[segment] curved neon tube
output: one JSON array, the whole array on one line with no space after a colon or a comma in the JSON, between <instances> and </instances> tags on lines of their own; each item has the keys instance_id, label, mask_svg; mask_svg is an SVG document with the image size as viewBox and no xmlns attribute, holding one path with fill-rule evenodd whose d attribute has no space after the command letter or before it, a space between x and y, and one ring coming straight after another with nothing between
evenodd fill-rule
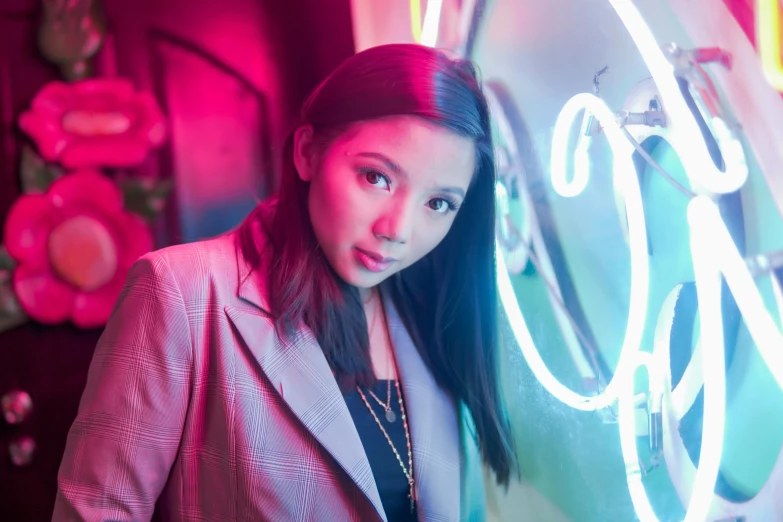
<instances>
[{"instance_id":1,"label":"curved neon tube","mask_svg":"<svg viewBox=\"0 0 783 522\"><path fill-rule=\"evenodd\" d=\"M704 219L706 209L715 205L706 197L696 197L689 205L687 212L688 220L691 231L690 238L701 328L702 355L701 362L704 384L704 406L702 443L699 462L688 508L684 522L701 522L707 518L719 470L724 437L726 384L724 342L721 303L721 271L716 262L720 262L713 247L710 227L714 232L719 226Z\"/></svg>"},{"instance_id":2,"label":"curved neon tube","mask_svg":"<svg viewBox=\"0 0 783 522\"><path fill-rule=\"evenodd\" d=\"M699 392L703 386L700 349L698 342L697 347L684 374L675 388L671 389L671 371L665 374L662 408L663 432L664 436L663 449L668 472L675 484L675 488L685 504L691 499L694 480L698 471L691 460L679 431L679 422L692 405L693 399ZM780 498L779 485L783 483L783 450L781 450L773 467L773 472L762 489L750 500L744 502L736 503L715 495L710 498L711 511L709 521L721 517L744 516L749 521L764 521L769 519L770 507L776 505L776 499ZM669 294L662 305L655 328L654 355L660 368L669 369L669 359L674 313L683 284L678 284ZM702 446L715 446L710 437L702 437ZM709 427L705 427L711 434L713 430Z\"/></svg>"},{"instance_id":3,"label":"curved neon tube","mask_svg":"<svg viewBox=\"0 0 783 522\"><path fill-rule=\"evenodd\" d=\"M614 379L603 393L595 397L582 396L565 387L549 371L536 348L518 305L498 243L498 282L500 297L521 350L536 377L551 394L572 407L586 411L602 408L619 399L621 406L620 430L629 488L635 508L642 520L657 520L644 490L636 451L633 418L633 375L638 364L654 367L650 355L638 350L646 314L634 314L640 284L644 284L644 302L639 309L646 312L647 280L646 237L638 185L623 177L624 158L631 159L628 142L614 138L618 130L612 115L599 99L585 93L569 100L558 118L552 145L552 184L561 196L572 197L582 192L590 176L585 161L586 144L581 142L576 151L574 180L566 180L567 135L576 114L584 108L601 121L614 154L615 183L620 182L622 201L627 212L631 251L631 304L623 348ZM715 206L708 198L699 196L689 204L688 217L701 324L713 326L703 330L694 359L700 356L705 390L703 439L699 466L696 470L685 522L701 521L708 517L721 458L725 423L725 394L724 347L720 301L720 277L723 273L765 362L779 385L783 388L783 335L766 309L758 291ZM609 0L632 36L655 80L673 123L671 140L697 190L721 194L738 190L747 180L747 169L741 144L720 119L711 122L727 166L725 174L716 169L696 123L681 94L672 73L672 66L664 57L647 26L630 0ZM669 389L665 395L671 407L670 373L667 369L663 381ZM635 255L640 238L644 243L644 256ZM636 344L629 343L638 330ZM662 360L663 354L656 354L655 359ZM632 163L627 172L635 173Z\"/></svg>"},{"instance_id":4,"label":"curved neon tube","mask_svg":"<svg viewBox=\"0 0 783 522\"><path fill-rule=\"evenodd\" d=\"M756 32L758 49L765 75L775 89L783 92L783 62L780 49L781 36L780 27L780 6L778 0L756 0Z\"/></svg>"},{"instance_id":5,"label":"curved neon tube","mask_svg":"<svg viewBox=\"0 0 783 522\"><path fill-rule=\"evenodd\" d=\"M718 475L725 431L725 408L726 378L723 363L725 359L721 304L721 274L723 274L742 311L751 334L762 352L783 346L783 335L777 329L771 316L764 307L759 294L737 252L714 203L706 197L697 197L688 206L688 219L691 232L691 245L701 325L711 325L702 329L699 343L703 349L700 356L704 386L704 419L701 451L687 512L684 522L702 521L708 517ZM633 377L631 373L623 382L625 388L620 397L620 433L629 489L635 509L642 521L658 522L642 484L636 449L634 420ZM664 353L661 347L668 349L668 343L656 343L657 369L665 371L663 378L652 376L657 373L650 370L650 383L660 380L670 389L671 380L668 352ZM651 368L652 358L640 352L640 362ZM765 360L775 378L780 360L772 364ZM667 404L671 406L672 395L667 393ZM756 337L767 336L759 343Z\"/></svg>"},{"instance_id":6,"label":"curved neon tube","mask_svg":"<svg viewBox=\"0 0 783 522\"><path fill-rule=\"evenodd\" d=\"M614 151L613 174L621 189L625 203L630 234L631 269L631 285L629 313L623 345L615 376L603 392L595 396L584 396L573 392L556 379L546 366L534 344L521 312L506 269L499 243L496 242L498 265L498 283L501 300L509 317L512 329L523 353L536 377L547 390L561 401L577 409L589 411L605 408L616 401L619 393L618 388L623 375L633 371L635 358L641 342L647 307L649 269L647 255L647 240L640 189L632 159L632 146L624 137L609 109L602 100L591 94L578 94L566 103L556 122L552 148L552 180L566 184L565 163L568 132L577 114L586 108L599 120Z\"/></svg>"},{"instance_id":7,"label":"curved neon tube","mask_svg":"<svg viewBox=\"0 0 783 522\"><path fill-rule=\"evenodd\" d=\"M590 165L589 154L589 148L592 140L588 137L584 137L577 145L574 152L574 173L573 180L568 185L559 187L555 189L562 197L573 197L583 192L586 187L589 180Z\"/></svg>"},{"instance_id":8,"label":"curved neon tube","mask_svg":"<svg viewBox=\"0 0 783 522\"><path fill-rule=\"evenodd\" d=\"M589 119L590 111L585 110L579 136L573 154L573 177L570 182L566 180L566 156L560 156L556 165L552 157L552 186L557 193L564 197L575 197L583 192L589 181L590 172L589 149L593 139L586 135ZM558 129L556 125L553 137L553 157L555 146L561 152L566 152L569 128Z\"/></svg>"},{"instance_id":9,"label":"curved neon tube","mask_svg":"<svg viewBox=\"0 0 783 522\"><path fill-rule=\"evenodd\" d=\"M736 301L749 332L762 358L779 386L783 389L783 333L778 328L771 314L768 310L744 261L737 250L716 205L709 199L702 196L691 201L688 210L688 219L694 234L698 234L704 238L704 247L719 265L719 269L724 275L727 284ZM699 305L703 304L699 295ZM696 255L694 250L694 265ZM716 324L710 322L701 324Z\"/></svg>"},{"instance_id":10,"label":"curved neon tube","mask_svg":"<svg viewBox=\"0 0 783 522\"><path fill-rule=\"evenodd\" d=\"M681 94L679 87L673 74L673 67L664 55L649 28L631 0L608 0L632 37L658 88L672 123L671 130L676 139L672 140L672 145L681 159L687 173L701 188L716 194L730 193L739 189L748 178L748 169L741 150L741 145L727 133L723 122L716 118L711 121L716 137L724 148L722 152L726 166L726 173L722 172L715 167L696 121Z\"/></svg>"},{"instance_id":11,"label":"curved neon tube","mask_svg":"<svg viewBox=\"0 0 783 522\"><path fill-rule=\"evenodd\" d=\"M726 380L723 364L724 350L720 303L720 273L710 262L709 246L699 245L703 240L696 238L692 247L696 250L694 265L698 267L698 298L707 300L710 304L699 309L701 324L712 324L704 321L714 321L717 313L717 323L703 338L710 348L708 356L701 358L702 373L704 377L704 421L699 462L684 522L700 522L707 519L719 470L725 427L725 398ZM641 522L660 522L651 505L643 483L637 452L634 416L634 372L625 375L622 382L623 389L619 398L619 413L618 424L629 492L636 512ZM671 397L669 392L664 393L661 387L671 390L671 376L668 352L660 349L669 347L667 343L656 343L656 353L638 352L636 364L646 366L651 395ZM670 300L669 311L673 318L674 300Z\"/></svg>"},{"instance_id":12,"label":"curved neon tube","mask_svg":"<svg viewBox=\"0 0 783 522\"><path fill-rule=\"evenodd\" d=\"M530 194L525 184L526 173L523 165L514 165L515 177L518 183L519 197L521 199L524 215L523 221L518 230L522 238L521 247L507 254L504 249L504 259L512 275L518 273L524 268L521 263L531 261L531 251L536 253L538 269L549 290L547 294L554 315L563 336L563 340L581 378L583 383L597 382L597 375L583 351L571 318L563 309L562 296L547 249ZM509 121L504 115L503 108L492 84L486 86L485 92L493 118L506 149L509 159L519 157L515 134ZM504 187L496 192L499 196L499 212L501 228L507 228L507 223L503 216L508 209L508 202L503 196L508 194Z\"/></svg>"},{"instance_id":13,"label":"curved neon tube","mask_svg":"<svg viewBox=\"0 0 783 522\"><path fill-rule=\"evenodd\" d=\"M531 370L537 379L546 390L562 402L576 409L584 411L592 411L598 409L598 405L593 397L586 397L576 393L565 386L550 372L536 347L521 311L507 271L500 244L496 241L497 272L499 297L508 317L508 321L519 347ZM599 407L605 407L602 403Z\"/></svg>"}]
</instances>

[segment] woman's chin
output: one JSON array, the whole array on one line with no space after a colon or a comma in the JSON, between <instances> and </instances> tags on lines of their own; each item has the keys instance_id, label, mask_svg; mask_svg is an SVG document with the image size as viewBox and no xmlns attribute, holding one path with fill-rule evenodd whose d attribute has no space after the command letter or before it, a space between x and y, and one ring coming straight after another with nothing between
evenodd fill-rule
<instances>
[{"instance_id":1,"label":"woman's chin","mask_svg":"<svg viewBox=\"0 0 783 522\"><path fill-rule=\"evenodd\" d=\"M342 270L338 271L338 274L346 283L359 289L369 289L375 287L389 277L389 273L382 273L372 272L357 266L346 270Z\"/></svg>"}]
</instances>

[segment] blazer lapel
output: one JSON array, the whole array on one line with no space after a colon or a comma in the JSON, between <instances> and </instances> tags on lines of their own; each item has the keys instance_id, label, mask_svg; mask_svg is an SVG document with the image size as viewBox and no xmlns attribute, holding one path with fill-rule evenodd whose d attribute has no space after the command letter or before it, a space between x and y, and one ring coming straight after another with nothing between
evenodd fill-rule
<instances>
[{"instance_id":1,"label":"blazer lapel","mask_svg":"<svg viewBox=\"0 0 783 522\"><path fill-rule=\"evenodd\" d=\"M418 500L419 520L424 522L459 521L461 500L460 429L459 417L453 399L437 385L432 375L421 358L390 297L383 295L389 329L397 359L411 435L413 451L414 471Z\"/></svg>"},{"instance_id":2,"label":"blazer lapel","mask_svg":"<svg viewBox=\"0 0 783 522\"><path fill-rule=\"evenodd\" d=\"M367 457L349 411L321 349L309 329L303 328L290 344L283 344L272 331L273 325L264 315L235 307L226 307L225 311L275 389L302 423L351 478L372 503L381 518L386 520L379 494Z\"/></svg>"},{"instance_id":3,"label":"blazer lapel","mask_svg":"<svg viewBox=\"0 0 783 522\"><path fill-rule=\"evenodd\" d=\"M352 418L323 352L309 329L303 326L291 342L284 344L273 331L273 326L268 313L269 308L262 290L264 282L255 275L262 271L250 273L239 255L239 297L258 308L226 306L225 312L243 339L275 389L302 423L351 478L372 503L382 520L387 521L370 466Z\"/></svg>"}]
</instances>

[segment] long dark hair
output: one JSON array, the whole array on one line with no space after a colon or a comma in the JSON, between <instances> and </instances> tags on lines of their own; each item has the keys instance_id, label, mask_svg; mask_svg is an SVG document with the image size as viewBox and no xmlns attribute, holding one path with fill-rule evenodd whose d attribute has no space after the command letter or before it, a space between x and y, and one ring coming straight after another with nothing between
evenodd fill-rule
<instances>
[{"instance_id":1,"label":"long dark hair","mask_svg":"<svg viewBox=\"0 0 783 522\"><path fill-rule=\"evenodd\" d=\"M390 295L421 356L439 384L468 407L474 422L477 441L484 460L494 471L498 482L507 485L511 474L518 472L509 424L503 404L498 375L497 295L495 257L495 166L488 107L472 62L448 58L444 53L423 46L395 44L370 48L346 60L314 90L303 105L300 124L313 126L315 138L325 145L353 123L398 115L418 116L475 142L476 170L468 191L450 231L433 252L383 283L382 292ZM317 245L308 212L308 184L298 177L293 161L293 135L285 142L283 175L273 217L265 222L273 250L268 277L268 299L279 335L286 338L303 322L313 331L343 391L357 384L371 385L375 380L371 365L366 317L357 290L337 277ZM257 220L265 221L260 206L240 228L240 248L253 266L259 266L260 256L253 241L252 223Z\"/></svg>"}]
</instances>

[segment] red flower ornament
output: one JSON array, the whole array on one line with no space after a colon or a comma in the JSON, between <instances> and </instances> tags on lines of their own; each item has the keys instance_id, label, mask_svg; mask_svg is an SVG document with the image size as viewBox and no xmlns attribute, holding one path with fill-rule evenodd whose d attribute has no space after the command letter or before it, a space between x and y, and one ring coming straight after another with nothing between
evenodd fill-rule
<instances>
[{"instance_id":1,"label":"red flower ornament","mask_svg":"<svg viewBox=\"0 0 783 522\"><path fill-rule=\"evenodd\" d=\"M51 162L57 162L70 169L103 167L128 167L136 165L144 160L150 148L157 147L164 142L166 134L164 117L154 97L149 93L135 91L131 82L121 79L101 79L84 80L72 83L52 82L43 87L35 97L29 110L22 114L19 121L20 128L35 141L39 152L44 159Z\"/></svg>"},{"instance_id":2,"label":"red flower ornament","mask_svg":"<svg viewBox=\"0 0 783 522\"><path fill-rule=\"evenodd\" d=\"M124 283L129 268L138 258L152 249L153 244L150 230L140 217L124 210L122 192L110 179L96 171L82 171L66 175L54 181L45 194L28 194L16 199L5 222L4 241L7 251L17 263L12 280L12 288L23 310L33 319L44 324L58 324L70 319L79 328L95 328L105 324Z\"/></svg>"}]
</instances>

